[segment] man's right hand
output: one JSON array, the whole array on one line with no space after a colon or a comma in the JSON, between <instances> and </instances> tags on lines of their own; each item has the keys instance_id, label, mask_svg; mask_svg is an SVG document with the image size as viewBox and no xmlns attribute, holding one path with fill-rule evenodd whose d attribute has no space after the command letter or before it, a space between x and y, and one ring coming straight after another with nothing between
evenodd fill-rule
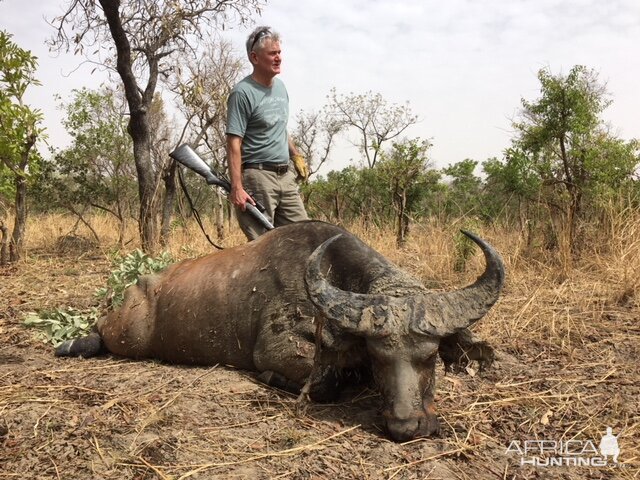
<instances>
[{"instance_id":1,"label":"man's right hand","mask_svg":"<svg viewBox=\"0 0 640 480\"><path fill-rule=\"evenodd\" d=\"M241 211L245 211L247 202L255 206L255 202L252 198L241 186L237 188L232 188L231 193L230 191L229 197L230 201L236 206L240 207Z\"/></svg>"}]
</instances>

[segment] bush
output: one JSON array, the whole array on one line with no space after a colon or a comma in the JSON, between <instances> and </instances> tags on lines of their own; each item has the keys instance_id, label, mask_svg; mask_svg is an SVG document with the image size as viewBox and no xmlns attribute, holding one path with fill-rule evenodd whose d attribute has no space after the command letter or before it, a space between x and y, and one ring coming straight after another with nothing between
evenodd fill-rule
<instances>
[{"instance_id":1,"label":"bush","mask_svg":"<svg viewBox=\"0 0 640 480\"><path fill-rule=\"evenodd\" d=\"M95 294L98 299L105 302L108 307L113 308L120 306L124 298L124 292L128 287L136 284L140 276L161 271L174 262L171 256L167 251L154 258L138 249L124 257L116 257L115 262L117 265L108 278L106 287L98 289Z\"/></svg>"},{"instance_id":2,"label":"bush","mask_svg":"<svg viewBox=\"0 0 640 480\"><path fill-rule=\"evenodd\" d=\"M98 317L98 311L95 307L88 311L83 312L69 307L60 309L38 313L28 313L22 324L29 328L35 328L39 330L35 335L46 343L51 343L56 347L66 340L82 336L89 334Z\"/></svg>"}]
</instances>

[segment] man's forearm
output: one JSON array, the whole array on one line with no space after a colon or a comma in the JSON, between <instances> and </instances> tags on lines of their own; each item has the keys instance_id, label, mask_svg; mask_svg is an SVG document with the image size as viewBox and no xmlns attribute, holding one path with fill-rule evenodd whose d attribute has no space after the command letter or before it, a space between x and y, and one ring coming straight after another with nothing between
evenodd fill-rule
<instances>
[{"instance_id":1,"label":"man's forearm","mask_svg":"<svg viewBox=\"0 0 640 480\"><path fill-rule=\"evenodd\" d=\"M243 211L247 202L255 206L254 201L243 188L242 180L241 157L241 148L242 138L237 136L229 135L227 139L228 167L231 187L229 198L234 205L239 206Z\"/></svg>"},{"instance_id":2,"label":"man's forearm","mask_svg":"<svg viewBox=\"0 0 640 480\"><path fill-rule=\"evenodd\" d=\"M229 175L232 189L242 188L241 161L241 150L239 144L239 138L235 137L228 137L227 142L228 164Z\"/></svg>"},{"instance_id":3,"label":"man's forearm","mask_svg":"<svg viewBox=\"0 0 640 480\"><path fill-rule=\"evenodd\" d=\"M288 135L289 158L290 156L290 158L296 155L299 155L298 149L297 148L290 135L289 137Z\"/></svg>"}]
</instances>

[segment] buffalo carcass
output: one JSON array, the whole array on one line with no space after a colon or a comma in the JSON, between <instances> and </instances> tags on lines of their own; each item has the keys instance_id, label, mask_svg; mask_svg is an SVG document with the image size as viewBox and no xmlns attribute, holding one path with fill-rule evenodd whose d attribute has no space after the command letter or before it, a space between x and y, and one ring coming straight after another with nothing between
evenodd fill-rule
<instances>
[{"instance_id":1,"label":"buffalo carcass","mask_svg":"<svg viewBox=\"0 0 640 480\"><path fill-rule=\"evenodd\" d=\"M57 349L57 355L94 355L104 346L109 352L126 357L160 359L171 363L204 365L225 364L261 372L260 378L269 383L299 389L309 377L314 364L316 319L323 318L322 341L311 396L326 394L335 384L336 375L347 369L369 368L383 400L383 413L391 438L400 441L433 434L438 428L434 405L434 370L438 349L446 362L471 353L474 348L491 351L483 342L473 342L467 327L485 315L498 298L504 279L504 269L499 255L486 243L472 234L467 233L484 251L486 270L471 286L450 292L430 292L419 282L345 230L323 222L309 221L280 227L249 243L200 258L178 262L159 274L142 277L138 284L127 289L123 305L99 321L96 334L67 342Z\"/></svg>"}]
</instances>

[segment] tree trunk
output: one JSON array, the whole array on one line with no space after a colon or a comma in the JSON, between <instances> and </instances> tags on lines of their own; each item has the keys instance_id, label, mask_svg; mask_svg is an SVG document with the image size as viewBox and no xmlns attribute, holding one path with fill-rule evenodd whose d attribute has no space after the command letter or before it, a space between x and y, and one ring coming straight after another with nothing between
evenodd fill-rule
<instances>
[{"instance_id":1,"label":"tree trunk","mask_svg":"<svg viewBox=\"0 0 640 480\"><path fill-rule=\"evenodd\" d=\"M579 222L582 215L582 192L580 188L575 188L572 194L571 200L572 204L570 208L571 210L571 249L574 253L581 247L579 227Z\"/></svg>"},{"instance_id":2,"label":"tree trunk","mask_svg":"<svg viewBox=\"0 0 640 480\"><path fill-rule=\"evenodd\" d=\"M162 216L160 236L160 244L165 248L168 244L170 239L172 215L176 196L176 184L175 177L177 165L175 160L171 159L167 172L163 179L165 187L165 193L162 210Z\"/></svg>"},{"instance_id":3,"label":"tree trunk","mask_svg":"<svg viewBox=\"0 0 640 480\"><path fill-rule=\"evenodd\" d=\"M397 220L397 246L400 247L404 246L406 242L409 229L409 219L406 213L406 190L395 191L394 198L396 204Z\"/></svg>"},{"instance_id":4,"label":"tree trunk","mask_svg":"<svg viewBox=\"0 0 640 480\"><path fill-rule=\"evenodd\" d=\"M218 240L222 240L225 238L224 211L224 203L222 194L216 189L215 193L214 210L214 218L216 229L217 236Z\"/></svg>"},{"instance_id":5,"label":"tree trunk","mask_svg":"<svg viewBox=\"0 0 640 480\"><path fill-rule=\"evenodd\" d=\"M139 230L143 252L154 253L158 250L159 231L157 210L159 203L157 194L156 181L151 160L149 128L146 113L139 113L135 115L132 111L129 126L134 146L134 156L138 181L140 202L139 223Z\"/></svg>"},{"instance_id":6,"label":"tree trunk","mask_svg":"<svg viewBox=\"0 0 640 480\"><path fill-rule=\"evenodd\" d=\"M119 15L120 0L99 0L109 27L117 52L117 70L121 78L130 112L128 130L133 142L134 157L138 181L140 202L139 223L139 231L143 250L148 253L154 253L158 247L159 232L158 223L158 211L157 181L151 158L150 130L149 126L148 113L156 86L158 73L158 58L148 56L149 68L148 80L145 90L139 89L132 67L131 47Z\"/></svg>"},{"instance_id":7,"label":"tree trunk","mask_svg":"<svg viewBox=\"0 0 640 480\"><path fill-rule=\"evenodd\" d=\"M15 199L15 214L14 225L9 250L9 262L15 262L21 259L24 253L24 238L25 234L27 217L26 194L27 188L25 175L17 174L15 180L15 186L16 190ZM23 155L29 156L28 152Z\"/></svg>"},{"instance_id":8,"label":"tree trunk","mask_svg":"<svg viewBox=\"0 0 640 480\"><path fill-rule=\"evenodd\" d=\"M117 214L116 218L118 219L118 244L121 249L124 247L124 240L126 232L126 214L125 210L122 206L120 200L117 203Z\"/></svg>"},{"instance_id":9,"label":"tree trunk","mask_svg":"<svg viewBox=\"0 0 640 480\"><path fill-rule=\"evenodd\" d=\"M334 206L335 220L338 225L342 225L341 212L339 197L339 196L338 192L334 192Z\"/></svg>"},{"instance_id":10,"label":"tree trunk","mask_svg":"<svg viewBox=\"0 0 640 480\"><path fill-rule=\"evenodd\" d=\"M559 140L559 142L565 177L565 185L569 195L569 206L566 220L567 238L567 248L573 253L576 248L576 229L577 219L580 212L581 196L581 186L577 184L571 169L569 156L566 149L565 138L563 134Z\"/></svg>"},{"instance_id":11,"label":"tree trunk","mask_svg":"<svg viewBox=\"0 0 640 480\"><path fill-rule=\"evenodd\" d=\"M9 261L8 240L8 229L3 221L0 220L0 266L8 265Z\"/></svg>"}]
</instances>

